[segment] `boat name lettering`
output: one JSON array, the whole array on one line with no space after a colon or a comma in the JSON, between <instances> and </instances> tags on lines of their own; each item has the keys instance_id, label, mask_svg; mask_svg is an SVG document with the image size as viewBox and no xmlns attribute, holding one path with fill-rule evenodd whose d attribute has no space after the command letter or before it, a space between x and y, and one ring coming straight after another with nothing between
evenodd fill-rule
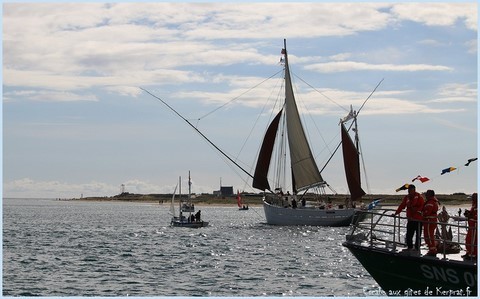
<instances>
[{"instance_id":1,"label":"boat name lettering","mask_svg":"<svg viewBox=\"0 0 480 299\"><path fill-rule=\"evenodd\" d=\"M421 268L423 276L428 279L434 279L453 284L457 284L461 281L459 281L459 276L455 270L453 269L437 268L439 267L425 265L421 265Z\"/></svg>"}]
</instances>

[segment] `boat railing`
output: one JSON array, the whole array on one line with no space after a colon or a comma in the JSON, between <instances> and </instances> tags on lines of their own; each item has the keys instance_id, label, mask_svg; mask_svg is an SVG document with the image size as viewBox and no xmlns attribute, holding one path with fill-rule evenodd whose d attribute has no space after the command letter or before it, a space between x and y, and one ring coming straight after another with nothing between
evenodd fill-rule
<instances>
[{"instance_id":1,"label":"boat railing","mask_svg":"<svg viewBox=\"0 0 480 299\"><path fill-rule=\"evenodd\" d=\"M397 247L405 247L406 225L408 218L400 215L394 215L396 209L382 208L371 210L357 211L358 214L355 221L351 224L350 231L347 237L347 241L365 243L372 247L383 247L392 251L397 251ZM465 240L467 235L468 225L464 219L459 219L452 222L443 222L437 221L437 230L442 233L435 234L435 240L440 246L437 254L441 254L445 258L452 253L452 248L459 251L467 246L477 247L477 243L473 244L473 237L472 244L467 244ZM425 244L422 227L421 231L422 239L422 244ZM429 221L419 221L420 225L424 225ZM450 238L445 236L451 232Z\"/></svg>"}]
</instances>

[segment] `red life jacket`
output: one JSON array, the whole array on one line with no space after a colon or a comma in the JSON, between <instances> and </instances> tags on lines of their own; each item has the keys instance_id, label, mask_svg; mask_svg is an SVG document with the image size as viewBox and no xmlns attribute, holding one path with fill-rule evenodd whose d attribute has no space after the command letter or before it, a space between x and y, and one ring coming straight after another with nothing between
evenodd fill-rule
<instances>
[{"instance_id":1,"label":"red life jacket","mask_svg":"<svg viewBox=\"0 0 480 299\"><path fill-rule=\"evenodd\" d=\"M402 202L397 209L395 214L399 214L406 206L406 217L412 220L423 220L422 211L424 204L424 200L422 196L417 192L415 192L414 196L410 199L409 195L405 196Z\"/></svg>"},{"instance_id":2,"label":"red life jacket","mask_svg":"<svg viewBox=\"0 0 480 299\"><path fill-rule=\"evenodd\" d=\"M439 208L438 201L435 197L430 197L425 203L422 211L423 217L426 220L432 221L433 220L437 221L437 213Z\"/></svg>"}]
</instances>

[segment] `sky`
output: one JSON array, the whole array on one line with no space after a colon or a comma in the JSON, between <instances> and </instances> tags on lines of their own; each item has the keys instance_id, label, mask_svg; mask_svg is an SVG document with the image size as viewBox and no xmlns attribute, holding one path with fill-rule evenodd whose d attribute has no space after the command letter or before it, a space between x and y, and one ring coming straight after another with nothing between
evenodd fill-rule
<instances>
[{"instance_id":1,"label":"sky","mask_svg":"<svg viewBox=\"0 0 480 299\"><path fill-rule=\"evenodd\" d=\"M251 179L229 163L194 130L159 101L142 90L148 90L169 104L251 173L265 129L270 119L282 72L281 51L285 38L298 103L317 163L321 169L340 138L339 120L348 113L350 105L357 111L380 81L379 85L360 112L358 119L362 158L365 166L364 189L370 194L396 194L395 190L419 175L431 178L427 183L415 182L419 193L431 188L438 194L477 192L478 170L476 161L464 167L468 159L477 157L478 147L477 60L478 8L476 3L347 2L335 3L269 2L241 3L230 2L184 3L23 3L6 1L3 6L3 197L64 198L86 196L111 196L120 193L122 183L130 193L172 193L181 175L184 194L189 170L192 178L192 193L211 193L222 185L248 192L260 192L251 187ZM321 174L335 192L346 194L347 189L340 155L336 155ZM441 175L442 168L457 167L456 171Z\"/></svg>"}]
</instances>

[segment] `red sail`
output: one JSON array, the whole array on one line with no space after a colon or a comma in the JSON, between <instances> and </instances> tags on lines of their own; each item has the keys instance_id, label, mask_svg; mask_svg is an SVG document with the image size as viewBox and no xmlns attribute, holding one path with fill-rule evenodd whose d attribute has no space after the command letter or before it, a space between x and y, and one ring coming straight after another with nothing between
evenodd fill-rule
<instances>
[{"instance_id":1,"label":"red sail","mask_svg":"<svg viewBox=\"0 0 480 299\"><path fill-rule=\"evenodd\" d=\"M261 148L257 162L253 179L252 187L262 190L270 190L270 186L267 177L274 145L278 128L279 122L283 109L282 109L273 120L269 126L266 132Z\"/></svg>"},{"instance_id":2,"label":"red sail","mask_svg":"<svg viewBox=\"0 0 480 299\"><path fill-rule=\"evenodd\" d=\"M346 129L343 123L341 124L342 138L342 146L345 170L347 183L349 188L352 200L357 200L366 194L361 187L360 165L359 160L359 155L357 150Z\"/></svg>"},{"instance_id":3,"label":"red sail","mask_svg":"<svg viewBox=\"0 0 480 299\"><path fill-rule=\"evenodd\" d=\"M239 192L237 189L237 204L240 209L242 206L241 197Z\"/></svg>"}]
</instances>

